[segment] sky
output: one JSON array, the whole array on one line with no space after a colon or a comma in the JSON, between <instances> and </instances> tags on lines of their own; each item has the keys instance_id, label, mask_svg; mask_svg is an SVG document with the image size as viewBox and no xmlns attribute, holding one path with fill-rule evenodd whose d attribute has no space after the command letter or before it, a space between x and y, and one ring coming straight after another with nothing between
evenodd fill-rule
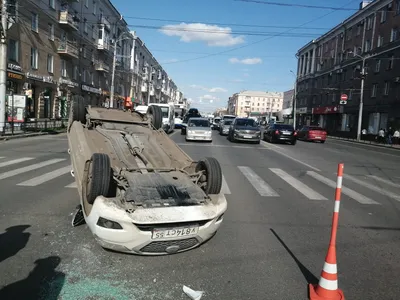
<instances>
[{"instance_id":1,"label":"sky","mask_svg":"<svg viewBox=\"0 0 400 300\"><path fill-rule=\"evenodd\" d=\"M270 91L284 92L293 88L297 66L296 52L304 45L323 34L356 12L362 0L271 0L147 0L141 1L111 0L127 22L131 30L134 30L178 87L191 102L191 106L212 113L216 108L226 107L228 99L232 94L245 90ZM330 8L324 10L321 6Z\"/></svg>"}]
</instances>

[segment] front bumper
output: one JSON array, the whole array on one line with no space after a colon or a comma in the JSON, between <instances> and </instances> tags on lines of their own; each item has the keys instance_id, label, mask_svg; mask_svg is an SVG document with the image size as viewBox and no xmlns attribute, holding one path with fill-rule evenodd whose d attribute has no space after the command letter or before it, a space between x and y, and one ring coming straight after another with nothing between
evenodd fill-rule
<instances>
[{"instance_id":1,"label":"front bumper","mask_svg":"<svg viewBox=\"0 0 400 300\"><path fill-rule=\"evenodd\" d=\"M87 225L91 230L96 240L102 247L116 251L134 254L147 255L163 255L182 252L196 247L208 240L214 235L220 226L223 220L223 215L227 208L226 197L222 194L217 195L210 195L213 204L202 206L174 207L141 208L129 213L112 202L112 200L101 196L97 197L92 208L90 215L85 217ZM154 239L152 237L152 229L167 229L186 228L198 225L198 230L196 234L181 237ZM116 229L106 228L98 225L98 221L100 217L118 223L123 229Z\"/></svg>"},{"instance_id":2,"label":"front bumper","mask_svg":"<svg viewBox=\"0 0 400 300\"><path fill-rule=\"evenodd\" d=\"M261 134L254 134L238 133L234 133L233 135L235 139L235 140L242 141L256 142L261 140Z\"/></svg>"},{"instance_id":3,"label":"front bumper","mask_svg":"<svg viewBox=\"0 0 400 300\"><path fill-rule=\"evenodd\" d=\"M197 141L212 141L212 135L200 134L187 133L186 140L192 141L196 140Z\"/></svg>"},{"instance_id":4,"label":"front bumper","mask_svg":"<svg viewBox=\"0 0 400 300\"><path fill-rule=\"evenodd\" d=\"M276 140L284 142L292 142L296 141L296 137L294 136L278 136L277 135Z\"/></svg>"}]
</instances>

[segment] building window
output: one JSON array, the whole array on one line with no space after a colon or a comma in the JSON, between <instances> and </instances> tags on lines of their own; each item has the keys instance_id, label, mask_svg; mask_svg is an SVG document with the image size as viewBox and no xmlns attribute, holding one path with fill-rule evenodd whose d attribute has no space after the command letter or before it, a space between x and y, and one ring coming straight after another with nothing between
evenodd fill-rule
<instances>
[{"instance_id":1,"label":"building window","mask_svg":"<svg viewBox=\"0 0 400 300\"><path fill-rule=\"evenodd\" d=\"M377 39L377 47L379 47L383 46L383 42L384 42L383 36L381 36L379 35Z\"/></svg>"},{"instance_id":2,"label":"building window","mask_svg":"<svg viewBox=\"0 0 400 300\"><path fill-rule=\"evenodd\" d=\"M34 13L32 13L31 16L31 30L35 32L38 32L39 24L38 26L39 20L39 18L38 14Z\"/></svg>"},{"instance_id":3,"label":"building window","mask_svg":"<svg viewBox=\"0 0 400 300\"><path fill-rule=\"evenodd\" d=\"M61 66L61 76L63 77L67 77L67 64L66 60L62 59L61 60L60 62Z\"/></svg>"},{"instance_id":4,"label":"building window","mask_svg":"<svg viewBox=\"0 0 400 300\"><path fill-rule=\"evenodd\" d=\"M79 76L79 68L78 66L74 66L73 78L74 80L78 80Z\"/></svg>"},{"instance_id":5,"label":"building window","mask_svg":"<svg viewBox=\"0 0 400 300\"><path fill-rule=\"evenodd\" d=\"M96 29L94 25L92 25L92 38L95 39L96 39Z\"/></svg>"},{"instance_id":6,"label":"building window","mask_svg":"<svg viewBox=\"0 0 400 300\"><path fill-rule=\"evenodd\" d=\"M380 71L381 61L382 60L376 60L375 68L375 72L379 72Z\"/></svg>"},{"instance_id":7,"label":"building window","mask_svg":"<svg viewBox=\"0 0 400 300\"><path fill-rule=\"evenodd\" d=\"M83 23L84 27L84 33L86 33L87 35L88 31L88 24L86 19L85 18Z\"/></svg>"},{"instance_id":8,"label":"building window","mask_svg":"<svg viewBox=\"0 0 400 300\"><path fill-rule=\"evenodd\" d=\"M397 0L396 3L396 13L397 15L400 14L400 0Z\"/></svg>"},{"instance_id":9,"label":"building window","mask_svg":"<svg viewBox=\"0 0 400 300\"><path fill-rule=\"evenodd\" d=\"M55 0L49 0L49 6L50 8L55 9Z\"/></svg>"},{"instance_id":10,"label":"building window","mask_svg":"<svg viewBox=\"0 0 400 300\"><path fill-rule=\"evenodd\" d=\"M371 49L371 44L370 40L366 40L365 43L365 47L364 52L369 52Z\"/></svg>"},{"instance_id":11,"label":"building window","mask_svg":"<svg viewBox=\"0 0 400 300\"><path fill-rule=\"evenodd\" d=\"M86 82L86 71L84 68L82 72L83 76L82 80L85 84Z\"/></svg>"},{"instance_id":12,"label":"building window","mask_svg":"<svg viewBox=\"0 0 400 300\"><path fill-rule=\"evenodd\" d=\"M31 48L31 68L34 69L38 69L38 52L37 48Z\"/></svg>"},{"instance_id":13,"label":"building window","mask_svg":"<svg viewBox=\"0 0 400 300\"><path fill-rule=\"evenodd\" d=\"M8 43L8 56L9 60L13 61L14 62L19 62L19 41L11 39L10 39Z\"/></svg>"},{"instance_id":14,"label":"building window","mask_svg":"<svg viewBox=\"0 0 400 300\"><path fill-rule=\"evenodd\" d=\"M377 84L373 84L372 86L371 97L374 97L372 98L376 97L377 93L378 84L377 86Z\"/></svg>"},{"instance_id":15,"label":"building window","mask_svg":"<svg viewBox=\"0 0 400 300\"><path fill-rule=\"evenodd\" d=\"M96 1L93 1L93 15L96 15L97 11L97 5Z\"/></svg>"},{"instance_id":16,"label":"building window","mask_svg":"<svg viewBox=\"0 0 400 300\"><path fill-rule=\"evenodd\" d=\"M84 0L85 5L88 9L89 5L89 0Z\"/></svg>"},{"instance_id":17,"label":"building window","mask_svg":"<svg viewBox=\"0 0 400 300\"><path fill-rule=\"evenodd\" d=\"M48 27L48 36L49 40L54 41L54 24L50 24L49 22Z\"/></svg>"},{"instance_id":18,"label":"building window","mask_svg":"<svg viewBox=\"0 0 400 300\"><path fill-rule=\"evenodd\" d=\"M47 70L49 73L53 73L54 67L54 59L53 55L49 54L48 53L47 60Z\"/></svg>"},{"instance_id":19,"label":"building window","mask_svg":"<svg viewBox=\"0 0 400 300\"><path fill-rule=\"evenodd\" d=\"M360 24L358 25L357 26L357 31L356 35L359 36L361 33L362 25Z\"/></svg>"},{"instance_id":20,"label":"building window","mask_svg":"<svg viewBox=\"0 0 400 300\"><path fill-rule=\"evenodd\" d=\"M384 86L384 94L386 97L389 93L390 86L390 82L389 81L385 81Z\"/></svg>"},{"instance_id":21,"label":"building window","mask_svg":"<svg viewBox=\"0 0 400 300\"><path fill-rule=\"evenodd\" d=\"M354 93L353 89L350 89L349 92L348 100L352 100L353 96L353 91Z\"/></svg>"},{"instance_id":22,"label":"building window","mask_svg":"<svg viewBox=\"0 0 400 300\"><path fill-rule=\"evenodd\" d=\"M398 36L398 30L397 28L393 28L391 31L390 43L391 42L393 42L397 40Z\"/></svg>"},{"instance_id":23,"label":"building window","mask_svg":"<svg viewBox=\"0 0 400 300\"><path fill-rule=\"evenodd\" d=\"M367 28L365 29L369 30L372 29L372 25L373 21L372 23L373 19L373 16L369 16L367 19Z\"/></svg>"},{"instance_id":24,"label":"building window","mask_svg":"<svg viewBox=\"0 0 400 300\"><path fill-rule=\"evenodd\" d=\"M385 6L381 12L381 17L380 22L383 23L386 21L387 17L387 9Z\"/></svg>"},{"instance_id":25,"label":"building window","mask_svg":"<svg viewBox=\"0 0 400 300\"><path fill-rule=\"evenodd\" d=\"M393 69L394 63L394 57L393 55L389 58L388 65L388 70L389 70Z\"/></svg>"}]
</instances>

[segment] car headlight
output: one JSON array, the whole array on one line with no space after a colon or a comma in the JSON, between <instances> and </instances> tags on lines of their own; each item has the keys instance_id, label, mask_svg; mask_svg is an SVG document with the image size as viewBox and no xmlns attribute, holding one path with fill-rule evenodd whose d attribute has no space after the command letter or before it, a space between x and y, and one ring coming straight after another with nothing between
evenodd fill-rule
<instances>
[{"instance_id":1,"label":"car headlight","mask_svg":"<svg viewBox=\"0 0 400 300\"><path fill-rule=\"evenodd\" d=\"M236 134L240 133L238 132L240 131L235 129L234 132Z\"/></svg>"},{"instance_id":2,"label":"car headlight","mask_svg":"<svg viewBox=\"0 0 400 300\"><path fill-rule=\"evenodd\" d=\"M113 221L100 217L98 218L97 224L98 226L110 229L114 229L119 230L123 229L121 225L117 222Z\"/></svg>"},{"instance_id":3,"label":"car headlight","mask_svg":"<svg viewBox=\"0 0 400 300\"><path fill-rule=\"evenodd\" d=\"M207 135L211 135L212 134L211 131L207 131L206 134Z\"/></svg>"},{"instance_id":4,"label":"car headlight","mask_svg":"<svg viewBox=\"0 0 400 300\"><path fill-rule=\"evenodd\" d=\"M195 132L191 130L188 130L188 131L189 134L193 134Z\"/></svg>"}]
</instances>

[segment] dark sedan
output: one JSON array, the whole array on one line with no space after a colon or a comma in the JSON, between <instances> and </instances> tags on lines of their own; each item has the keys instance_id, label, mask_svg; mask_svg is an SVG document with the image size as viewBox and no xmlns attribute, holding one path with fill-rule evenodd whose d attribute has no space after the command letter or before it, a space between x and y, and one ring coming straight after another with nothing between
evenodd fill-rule
<instances>
[{"instance_id":1,"label":"dark sedan","mask_svg":"<svg viewBox=\"0 0 400 300\"><path fill-rule=\"evenodd\" d=\"M292 125L282 124L271 124L264 132L263 139L271 143L278 142L288 142L292 144L293 145L295 145L297 140L297 133Z\"/></svg>"},{"instance_id":2,"label":"dark sedan","mask_svg":"<svg viewBox=\"0 0 400 300\"><path fill-rule=\"evenodd\" d=\"M255 120L247 118L236 118L233 122L229 129L228 135L228 139L232 142L240 141L253 142L259 144L261 139L261 133L260 129L255 121Z\"/></svg>"}]
</instances>

